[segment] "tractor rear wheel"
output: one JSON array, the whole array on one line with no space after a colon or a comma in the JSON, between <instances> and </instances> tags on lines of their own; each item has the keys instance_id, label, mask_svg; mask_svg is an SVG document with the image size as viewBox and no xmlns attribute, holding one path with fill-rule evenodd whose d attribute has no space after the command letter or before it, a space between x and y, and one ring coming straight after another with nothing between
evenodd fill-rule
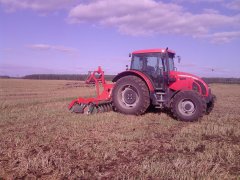
<instances>
[{"instance_id":1,"label":"tractor rear wheel","mask_svg":"<svg viewBox=\"0 0 240 180\"><path fill-rule=\"evenodd\" d=\"M114 87L113 92L113 97L112 95L113 100L113 104L116 110L117 111L125 114L138 115L143 114L147 109L149 107L150 101L149 91L147 86L143 80L138 77L130 75L121 78L117 81Z\"/></svg>"},{"instance_id":2,"label":"tractor rear wheel","mask_svg":"<svg viewBox=\"0 0 240 180\"><path fill-rule=\"evenodd\" d=\"M172 110L173 116L180 120L185 121L195 121L202 117L205 114L206 110L206 103L204 99L198 92L192 91L181 91L175 95L172 100Z\"/></svg>"}]
</instances>

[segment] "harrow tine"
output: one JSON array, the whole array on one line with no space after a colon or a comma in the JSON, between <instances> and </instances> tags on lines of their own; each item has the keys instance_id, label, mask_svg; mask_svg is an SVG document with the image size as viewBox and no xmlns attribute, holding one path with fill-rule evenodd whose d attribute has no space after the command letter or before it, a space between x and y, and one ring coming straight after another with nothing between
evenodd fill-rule
<instances>
[{"instance_id":1,"label":"harrow tine","mask_svg":"<svg viewBox=\"0 0 240 180\"><path fill-rule=\"evenodd\" d=\"M93 109L91 113L92 114L96 114L98 111L96 105L95 106L94 104Z\"/></svg>"},{"instance_id":2,"label":"harrow tine","mask_svg":"<svg viewBox=\"0 0 240 180\"><path fill-rule=\"evenodd\" d=\"M89 105L89 110L88 114L96 114L97 112L97 108L95 104L91 103Z\"/></svg>"},{"instance_id":3,"label":"harrow tine","mask_svg":"<svg viewBox=\"0 0 240 180\"><path fill-rule=\"evenodd\" d=\"M71 112L78 113L84 113L84 110L86 106L86 104L81 104L83 103L77 104L76 102L72 108L71 107Z\"/></svg>"},{"instance_id":4,"label":"harrow tine","mask_svg":"<svg viewBox=\"0 0 240 180\"><path fill-rule=\"evenodd\" d=\"M110 111L109 104L105 104L106 110L108 113Z\"/></svg>"},{"instance_id":5,"label":"harrow tine","mask_svg":"<svg viewBox=\"0 0 240 180\"><path fill-rule=\"evenodd\" d=\"M109 102L108 107L109 111L112 111L112 104L110 103Z\"/></svg>"},{"instance_id":6,"label":"harrow tine","mask_svg":"<svg viewBox=\"0 0 240 180\"><path fill-rule=\"evenodd\" d=\"M99 114L100 113L104 112L104 110L101 104L100 106L99 104L98 109Z\"/></svg>"},{"instance_id":7,"label":"harrow tine","mask_svg":"<svg viewBox=\"0 0 240 180\"><path fill-rule=\"evenodd\" d=\"M105 103L97 105L93 103L87 103L89 104L82 103L78 104L77 102L70 110L72 112L86 114L88 115L93 114L107 112L112 111L112 104L110 103Z\"/></svg>"},{"instance_id":8,"label":"harrow tine","mask_svg":"<svg viewBox=\"0 0 240 180\"><path fill-rule=\"evenodd\" d=\"M104 112L108 112L108 109L106 104L103 104L103 106Z\"/></svg>"},{"instance_id":9,"label":"harrow tine","mask_svg":"<svg viewBox=\"0 0 240 180\"><path fill-rule=\"evenodd\" d=\"M98 113L107 112L111 111L112 109L111 105L108 103L104 103L106 104L99 104L97 107L97 111Z\"/></svg>"},{"instance_id":10,"label":"harrow tine","mask_svg":"<svg viewBox=\"0 0 240 180\"><path fill-rule=\"evenodd\" d=\"M83 114L89 114L89 105L86 105L83 110Z\"/></svg>"}]
</instances>

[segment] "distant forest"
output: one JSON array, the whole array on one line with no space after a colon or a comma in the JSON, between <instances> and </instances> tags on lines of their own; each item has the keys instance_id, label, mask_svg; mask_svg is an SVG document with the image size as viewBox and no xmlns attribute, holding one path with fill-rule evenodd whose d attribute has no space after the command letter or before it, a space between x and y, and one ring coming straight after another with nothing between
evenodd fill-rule
<instances>
[{"instance_id":1,"label":"distant forest","mask_svg":"<svg viewBox=\"0 0 240 180\"><path fill-rule=\"evenodd\" d=\"M206 77L201 78L207 83L209 84L214 83L218 83L233 84L240 84L240 78L216 78L216 77L214 78Z\"/></svg>"},{"instance_id":2,"label":"distant forest","mask_svg":"<svg viewBox=\"0 0 240 180\"><path fill-rule=\"evenodd\" d=\"M85 81L87 79L88 75L86 74L35 74L31 75L27 75L21 78L26 79L34 79L51 80L76 80ZM105 80L110 81L116 76L114 75L103 75L105 76Z\"/></svg>"},{"instance_id":3,"label":"distant forest","mask_svg":"<svg viewBox=\"0 0 240 180\"><path fill-rule=\"evenodd\" d=\"M74 80L85 81L88 75L86 74L31 74L33 75L28 75L18 78L19 79L31 79L48 80ZM213 78L203 77L203 80L208 83L218 83L235 84L240 84L240 78L219 78L215 77ZM116 76L114 75L105 75L105 79L108 81L110 81ZM14 77L4 76L0 76L0 78L5 78L3 79L12 78L16 78Z\"/></svg>"}]
</instances>

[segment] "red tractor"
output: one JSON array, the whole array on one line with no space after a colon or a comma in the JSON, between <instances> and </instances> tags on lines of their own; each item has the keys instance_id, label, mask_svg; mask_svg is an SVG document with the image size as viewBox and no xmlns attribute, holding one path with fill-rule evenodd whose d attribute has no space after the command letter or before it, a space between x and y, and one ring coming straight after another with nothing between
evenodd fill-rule
<instances>
[{"instance_id":1,"label":"red tractor","mask_svg":"<svg viewBox=\"0 0 240 180\"><path fill-rule=\"evenodd\" d=\"M130 68L114 77L113 82L115 84L107 84L105 81L103 72L99 67L98 71L93 71L102 79L94 78L98 93L98 97L85 99L83 98L79 98L73 101L68 107L74 112L88 113L108 111L113 108L115 111L126 114L135 115L140 115L146 112L147 109L151 106L157 108L170 110L172 115L177 119L185 121L192 121L197 120L205 114L210 113L213 108L215 97L211 92L211 90L205 82L200 78L194 75L176 71L174 64L175 52L168 49L155 49L134 51L131 55L132 59ZM99 82L103 83L104 90L100 95L99 91Z\"/></svg>"}]
</instances>

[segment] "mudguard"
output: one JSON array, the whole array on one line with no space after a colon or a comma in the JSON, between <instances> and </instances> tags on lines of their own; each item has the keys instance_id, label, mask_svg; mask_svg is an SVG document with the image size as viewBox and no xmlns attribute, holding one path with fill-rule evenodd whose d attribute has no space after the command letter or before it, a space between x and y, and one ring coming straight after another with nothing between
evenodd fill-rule
<instances>
[{"instance_id":1,"label":"mudguard","mask_svg":"<svg viewBox=\"0 0 240 180\"><path fill-rule=\"evenodd\" d=\"M153 92L154 91L154 87L153 84L147 75L146 75L142 72L135 70L129 70L119 73L117 76L116 75L112 81L113 82L115 82L121 78L125 76L132 75L134 75L141 78L147 85L150 92Z\"/></svg>"}]
</instances>

